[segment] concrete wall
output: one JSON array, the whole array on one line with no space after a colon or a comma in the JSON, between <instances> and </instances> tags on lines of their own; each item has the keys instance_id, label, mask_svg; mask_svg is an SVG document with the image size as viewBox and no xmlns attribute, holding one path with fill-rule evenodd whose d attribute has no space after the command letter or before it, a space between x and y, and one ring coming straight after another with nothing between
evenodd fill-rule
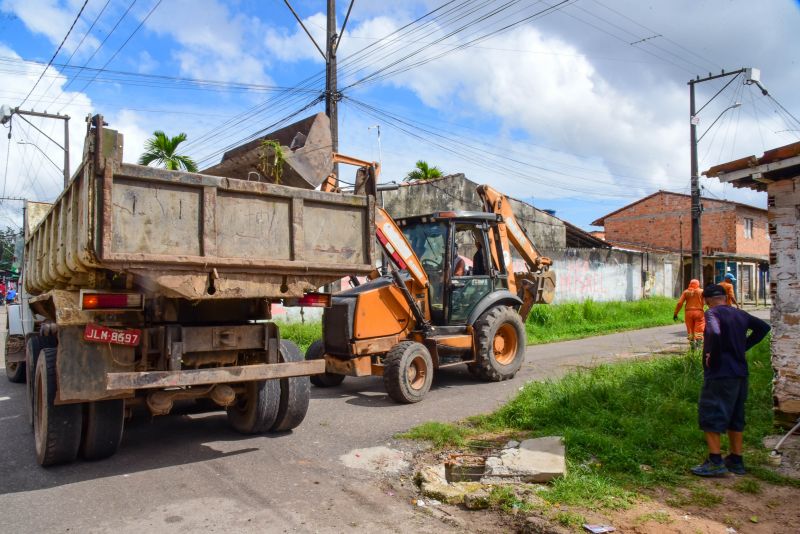
<instances>
[{"instance_id":1,"label":"concrete wall","mask_svg":"<svg viewBox=\"0 0 800 534\"><path fill-rule=\"evenodd\" d=\"M469 180L462 174L455 174L434 181L403 184L397 191L382 192L384 206L393 217L398 218L416 215L422 215L440 211L460 210L467 211L482 211L482 203L476 192L477 184ZM566 230L562 221L526 203L510 199L510 203L519 222L529 236L539 248L566 248Z\"/></svg>"},{"instance_id":2,"label":"concrete wall","mask_svg":"<svg viewBox=\"0 0 800 534\"><path fill-rule=\"evenodd\" d=\"M769 229L771 237L770 270L770 294L773 305L771 310L772 336L772 363L775 373L773 392L776 416L785 422L793 422L800 414L800 176L792 179L777 181L768 185Z\"/></svg>"},{"instance_id":3,"label":"concrete wall","mask_svg":"<svg viewBox=\"0 0 800 534\"><path fill-rule=\"evenodd\" d=\"M543 253L553 259L553 268L557 275L556 303L591 299L597 301L632 301L651 296L661 296L674 297L680 293L680 280L679 257L675 255L632 252L606 249L560 249L558 250L544 250Z\"/></svg>"},{"instance_id":4,"label":"concrete wall","mask_svg":"<svg viewBox=\"0 0 800 534\"><path fill-rule=\"evenodd\" d=\"M682 240L684 252L691 250L690 196L665 192L660 192L604 218L605 239L612 242L652 248L678 251ZM766 211L733 203L703 198L702 233L703 248L707 254L714 250L744 255L767 256L769 249L769 238L767 234L767 216ZM744 238L744 218L753 219L753 239Z\"/></svg>"}]
</instances>

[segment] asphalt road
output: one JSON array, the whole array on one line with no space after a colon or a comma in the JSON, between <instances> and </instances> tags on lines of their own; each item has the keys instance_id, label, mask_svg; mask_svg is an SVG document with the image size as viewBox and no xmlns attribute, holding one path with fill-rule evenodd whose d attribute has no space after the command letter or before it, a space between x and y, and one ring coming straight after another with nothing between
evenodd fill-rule
<instances>
[{"instance_id":1,"label":"asphalt road","mask_svg":"<svg viewBox=\"0 0 800 534\"><path fill-rule=\"evenodd\" d=\"M313 389L308 418L294 432L246 438L228 429L224 412L137 418L128 423L120 450L112 459L41 469L35 462L32 431L24 414L24 385L0 380L0 532L190 532L194 531L277 532L444 532L456 529L412 506L407 500L382 488L379 480L363 471L346 468L339 458L354 449L389 444L395 434L427 420L449 421L492 410L511 397L527 381L556 377L573 368L592 365L684 345L684 328L681 324L527 348L526 362L514 380L500 383L477 383L462 369L443 369L423 403L399 406L386 398L380 378L346 379L340 388ZM0 324L5 324L5 310L1 310Z\"/></svg>"}]
</instances>

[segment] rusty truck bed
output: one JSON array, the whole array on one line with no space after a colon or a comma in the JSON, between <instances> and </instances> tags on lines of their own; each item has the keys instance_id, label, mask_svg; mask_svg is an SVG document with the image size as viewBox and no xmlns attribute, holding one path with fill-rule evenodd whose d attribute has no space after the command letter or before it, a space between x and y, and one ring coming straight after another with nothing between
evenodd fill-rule
<instances>
[{"instance_id":1,"label":"rusty truck bed","mask_svg":"<svg viewBox=\"0 0 800 534\"><path fill-rule=\"evenodd\" d=\"M373 248L374 202L372 197L330 193L232 178L168 170L122 163L122 135L106 128L89 141L87 155L67 188L28 233L26 245L26 288L31 294L87 286L98 269L132 273L143 289L169 297L195 299L296 297L349 274L365 274L372 269Z\"/></svg>"}]
</instances>

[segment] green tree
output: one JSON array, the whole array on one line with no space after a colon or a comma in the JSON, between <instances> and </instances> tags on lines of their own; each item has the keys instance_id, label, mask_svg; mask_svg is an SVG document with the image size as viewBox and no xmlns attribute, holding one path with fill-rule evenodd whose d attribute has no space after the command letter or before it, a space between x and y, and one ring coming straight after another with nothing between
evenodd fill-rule
<instances>
[{"instance_id":1,"label":"green tree","mask_svg":"<svg viewBox=\"0 0 800 534\"><path fill-rule=\"evenodd\" d=\"M415 169L408 173L406 176L406 181L425 181L441 177L442 176L442 172L440 168L436 166L430 166L427 162L420 160L415 163Z\"/></svg>"},{"instance_id":2,"label":"green tree","mask_svg":"<svg viewBox=\"0 0 800 534\"><path fill-rule=\"evenodd\" d=\"M159 130L154 132L153 137L146 142L146 150L141 156L139 160L139 165L149 165L154 162L170 170L177 170L184 169L190 172L197 172L197 164L188 156L177 154L177 148L187 137L185 132L173 137L167 136L164 132Z\"/></svg>"}]
</instances>

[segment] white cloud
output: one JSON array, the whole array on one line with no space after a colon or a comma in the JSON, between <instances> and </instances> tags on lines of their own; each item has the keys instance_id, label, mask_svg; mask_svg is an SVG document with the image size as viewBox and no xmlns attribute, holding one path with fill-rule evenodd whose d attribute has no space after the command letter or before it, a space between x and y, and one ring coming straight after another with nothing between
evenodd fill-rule
<instances>
[{"instance_id":1,"label":"white cloud","mask_svg":"<svg viewBox=\"0 0 800 534\"><path fill-rule=\"evenodd\" d=\"M146 27L158 34L171 36L181 47L173 53L183 75L199 78L250 83L271 84L271 79L264 71L264 59L259 53L258 46L261 24L258 18L237 14L232 14L226 6L215 0L173 0L162 4L146 22Z\"/></svg>"},{"instance_id":2,"label":"white cloud","mask_svg":"<svg viewBox=\"0 0 800 534\"><path fill-rule=\"evenodd\" d=\"M57 46L63 39L78 13L83 2L76 0L71 0L64 5L57 0L3 0L0 7L3 12L15 14L31 32L43 35L52 43ZM67 52L73 52L81 40L83 35L91 23L86 21L95 15L100 6L87 5L81 18L76 24L74 28L62 49ZM81 54L94 49L99 43L94 37L88 36L81 46Z\"/></svg>"}]
</instances>

